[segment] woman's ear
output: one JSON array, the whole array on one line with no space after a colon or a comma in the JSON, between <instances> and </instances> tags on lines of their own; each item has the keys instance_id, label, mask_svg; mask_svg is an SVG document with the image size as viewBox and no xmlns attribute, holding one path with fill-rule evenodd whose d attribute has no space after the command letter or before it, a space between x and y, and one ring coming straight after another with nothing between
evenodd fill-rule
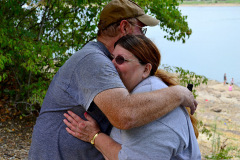
<instances>
[{"instance_id":1,"label":"woman's ear","mask_svg":"<svg viewBox=\"0 0 240 160\"><path fill-rule=\"evenodd\" d=\"M128 34L131 32L131 27L128 21L126 20L122 20L120 23L120 31L123 36L127 35Z\"/></svg>"},{"instance_id":2,"label":"woman's ear","mask_svg":"<svg viewBox=\"0 0 240 160\"><path fill-rule=\"evenodd\" d=\"M152 69L152 65L149 63L148 62L145 66L142 78L144 79L148 77L149 76Z\"/></svg>"}]
</instances>

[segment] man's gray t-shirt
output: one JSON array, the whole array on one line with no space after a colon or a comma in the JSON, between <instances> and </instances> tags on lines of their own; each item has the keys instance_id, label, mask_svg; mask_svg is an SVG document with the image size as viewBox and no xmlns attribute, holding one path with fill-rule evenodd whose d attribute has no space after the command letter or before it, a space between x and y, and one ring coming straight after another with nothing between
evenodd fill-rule
<instances>
[{"instance_id":1,"label":"man's gray t-shirt","mask_svg":"<svg viewBox=\"0 0 240 160\"><path fill-rule=\"evenodd\" d=\"M122 144L122 148L118 154L119 160L154 160L161 159L165 160L169 159L174 160L201 160L201 154L191 121L189 115L184 107L177 107L176 109L170 112L166 115L146 125L128 130L120 130L116 128L112 128L111 137L117 141L118 143ZM135 87L132 93L148 92L159 89L165 88L168 86L155 76L151 76L140 83Z\"/></svg>"},{"instance_id":2,"label":"man's gray t-shirt","mask_svg":"<svg viewBox=\"0 0 240 160\"><path fill-rule=\"evenodd\" d=\"M54 77L50 85L42 105L41 111L34 127L32 138L32 142L28 158L34 160L40 159L49 160L69 159L74 160L104 159L101 153L93 146L89 143L80 140L67 133L66 128L67 127L63 122L64 117L63 115L67 110L71 110L84 119L85 119L83 115L86 110L99 124L102 132L109 134L112 127L106 117L97 106L93 102L94 97L99 93L105 90L113 88L125 88L114 66L109 58L110 54L103 44L99 42L89 42L79 51L72 55L60 69Z\"/></svg>"}]
</instances>

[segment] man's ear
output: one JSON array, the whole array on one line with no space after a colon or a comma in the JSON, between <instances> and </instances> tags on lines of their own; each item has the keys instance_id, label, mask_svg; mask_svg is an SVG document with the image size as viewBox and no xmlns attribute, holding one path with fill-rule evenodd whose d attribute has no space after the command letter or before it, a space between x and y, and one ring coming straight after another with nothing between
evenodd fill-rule
<instances>
[{"instance_id":1,"label":"man's ear","mask_svg":"<svg viewBox=\"0 0 240 160\"><path fill-rule=\"evenodd\" d=\"M122 20L120 23L120 31L123 36L127 35L127 34L131 33L131 27L128 21L126 20Z\"/></svg>"},{"instance_id":2,"label":"man's ear","mask_svg":"<svg viewBox=\"0 0 240 160\"><path fill-rule=\"evenodd\" d=\"M149 76L152 69L152 65L149 63L148 62L145 66L144 71L142 77L144 79L148 77Z\"/></svg>"}]
</instances>

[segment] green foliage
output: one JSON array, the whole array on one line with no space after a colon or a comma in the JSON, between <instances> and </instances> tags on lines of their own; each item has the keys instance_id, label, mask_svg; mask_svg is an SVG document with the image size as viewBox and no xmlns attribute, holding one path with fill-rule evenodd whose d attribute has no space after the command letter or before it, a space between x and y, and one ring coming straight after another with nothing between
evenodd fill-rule
<instances>
[{"instance_id":1,"label":"green foliage","mask_svg":"<svg viewBox=\"0 0 240 160\"><path fill-rule=\"evenodd\" d=\"M154 15L156 15L156 18L160 20L160 29L161 29L166 33L163 38L166 38L171 41L179 41L181 40L184 44L185 42L187 37L188 39L192 32L192 31L188 26L187 20L187 16L183 16L178 6L179 6L179 2L182 2L182 0L143 0L136 0L136 2L142 6L146 6L144 10L148 11Z\"/></svg>"},{"instance_id":2,"label":"green foliage","mask_svg":"<svg viewBox=\"0 0 240 160\"><path fill-rule=\"evenodd\" d=\"M212 132L208 129L206 128L202 121L199 121L198 126L199 129L202 134L206 134L207 136L208 141L212 136Z\"/></svg>"},{"instance_id":3,"label":"green foliage","mask_svg":"<svg viewBox=\"0 0 240 160\"><path fill-rule=\"evenodd\" d=\"M70 0L66 1L54 0L5 0L0 2L0 18L1 22L0 29L0 99L7 101L20 110L27 110L32 111L36 106L41 105L47 89L53 77L66 60L76 51L80 49L88 42L96 38L97 24L99 20L99 14L102 9L110 0ZM170 40L182 40L184 43L187 36L188 38L192 31L188 27L185 16L183 16L177 7L179 1L173 0L136 0L141 6L145 6L144 9L154 15L161 20L160 26L166 33L165 37Z\"/></svg>"},{"instance_id":4,"label":"green foliage","mask_svg":"<svg viewBox=\"0 0 240 160\"><path fill-rule=\"evenodd\" d=\"M237 148L231 147L226 147L228 146L224 143L226 143L228 139L227 139L221 143L220 135L221 134L217 133L217 125L215 124L213 125L211 130L213 134L212 135L212 155L204 157L207 159L217 159L215 160L224 159L232 159L233 157L234 156L229 156L229 151L235 150Z\"/></svg>"},{"instance_id":5,"label":"green foliage","mask_svg":"<svg viewBox=\"0 0 240 160\"><path fill-rule=\"evenodd\" d=\"M7 1L0 1L0 17L1 21L0 32L0 71L1 93L0 98L4 98L15 103L17 107L24 108L23 105L28 108L34 104L37 103L41 104L45 95L48 86L58 69L75 51L80 49L85 43L97 37L95 33L97 21L96 13L100 11L101 7L99 8L93 3L87 5L87 1L82 2L73 0L64 2L57 0L48 1L20 0L17 1L9 0Z\"/></svg>"},{"instance_id":6,"label":"green foliage","mask_svg":"<svg viewBox=\"0 0 240 160\"><path fill-rule=\"evenodd\" d=\"M193 86L194 86L192 91L195 98L197 97L196 88L198 86L202 84L207 84L208 80L205 76L197 75L195 73L188 70L184 70L183 68L179 67L172 66L174 67L164 64L163 65L162 64L163 68L163 69L169 72L173 72L177 74L180 81L180 83L181 85L186 87L189 84L193 84Z\"/></svg>"}]
</instances>

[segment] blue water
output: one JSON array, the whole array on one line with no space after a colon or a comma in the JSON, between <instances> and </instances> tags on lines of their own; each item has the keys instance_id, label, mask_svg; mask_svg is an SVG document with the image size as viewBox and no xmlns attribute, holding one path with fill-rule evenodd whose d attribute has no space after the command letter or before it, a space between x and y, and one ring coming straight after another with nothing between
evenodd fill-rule
<instances>
[{"instance_id":1,"label":"blue water","mask_svg":"<svg viewBox=\"0 0 240 160\"><path fill-rule=\"evenodd\" d=\"M225 72L227 75L227 80L229 83L233 77L235 82L240 86L240 14L240 6L237 7L179 7L183 14L188 16L187 20L189 25L193 32L189 39L187 39L185 45L181 42L171 42L163 38L164 33L160 30L159 26L155 27L149 27L147 34L148 37L153 40L160 50L162 57L162 64L169 64L167 65L182 67L183 69L187 69L194 72L199 75L203 75L210 79L220 81L218 82L223 82L223 76Z\"/></svg>"}]
</instances>

